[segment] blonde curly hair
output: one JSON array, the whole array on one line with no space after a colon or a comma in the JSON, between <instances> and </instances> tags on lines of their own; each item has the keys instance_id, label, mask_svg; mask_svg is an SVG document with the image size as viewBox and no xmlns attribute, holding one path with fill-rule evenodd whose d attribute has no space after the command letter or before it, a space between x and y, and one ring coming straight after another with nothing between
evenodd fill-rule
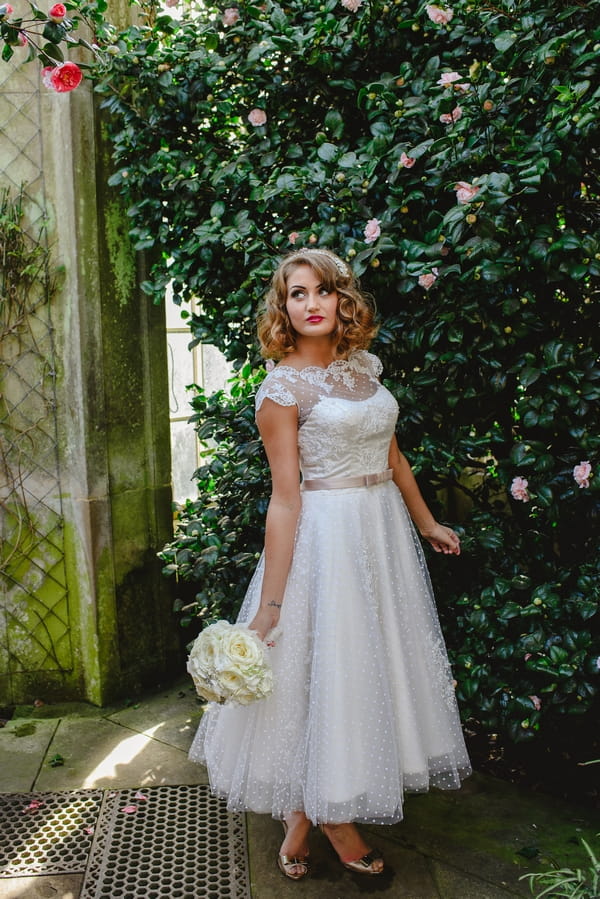
<instances>
[{"instance_id":1,"label":"blonde curly hair","mask_svg":"<svg viewBox=\"0 0 600 899\"><path fill-rule=\"evenodd\" d=\"M309 265L321 283L327 290L338 294L337 325L333 335L335 358L345 358L352 350L368 348L377 331L374 302L370 296L362 292L350 267L331 251L319 248L303 248L292 252L283 258L273 275L271 284L258 318L258 336L263 357L279 360L296 348L296 333L291 325L286 306L288 296L287 283L291 269L298 265Z\"/></svg>"}]
</instances>

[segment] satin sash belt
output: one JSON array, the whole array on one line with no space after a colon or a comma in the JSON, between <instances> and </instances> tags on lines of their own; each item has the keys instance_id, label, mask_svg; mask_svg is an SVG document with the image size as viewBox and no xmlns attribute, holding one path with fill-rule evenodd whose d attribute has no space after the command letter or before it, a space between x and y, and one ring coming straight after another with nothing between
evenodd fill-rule
<instances>
[{"instance_id":1,"label":"satin sash belt","mask_svg":"<svg viewBox=\"0 0 600 899\"><path fill-rule=\"evenodd\" d=\"M392 479L393 475L393 469L388 469L378 473L359 476L355 476L334 478L327 478L307 479L302 481L302 488L305 490L322 490L346 488L368 487L376 485Z\"/></svg>"}]
</instances>

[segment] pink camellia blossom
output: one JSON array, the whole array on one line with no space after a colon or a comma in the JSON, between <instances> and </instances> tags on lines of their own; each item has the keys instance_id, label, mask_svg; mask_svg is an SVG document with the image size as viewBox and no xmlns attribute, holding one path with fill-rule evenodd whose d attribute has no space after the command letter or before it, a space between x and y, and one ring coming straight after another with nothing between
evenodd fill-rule
<instances>
[{"instance_id":1,"label":"pink camellia blossom","mask_svg":"<svg viewBox=\"0 0 600 899\"><path fill-rule=\"evenodd\" d=\"M288 236L288 241L293 244L295 244L299 236L299 232L296 231L292 231Z\"/></svg>"},{"instance_id":2,"label":"pink camellia blossom","mask_svg":"<svg viewBox=\"0 0 600 899\"><path fill-rule=\"evenodd\" d=\"M222 18L222 22L224 26L232 26L236 24L240 17L239 9L236 7L228 7L224 12Z\"/></svg>"},{"instance_id":3,"label":"pink camellia blossom","mask_svg":"<svg viewBox=\"0 0 600 899\"><path fill-rule=\"evenodd\" d=\"M511 494L514 499L520 501L525 502L529 501L530 498L528 490L528 482L525 478L518 476L513 479L510 489Z\"/></svg>"},{"instance_id":4,"label":"pink camellia blossom","mask_svg":"<svg viewBox=\"0 0 600 899\"><path fill-rule=\"evenodd\" d=\"M460 73L454 72L447 72L443 73L437 82L438 85L446 87L447 86L451 86L455 81L460 81L461 77Z\"/></svg>"},{"instance_id":5,"label":"pink camellia blossom","mask_svg":"<svg viewBox=\"0 0 600 899\"><path fill-rule=\"evenodd\" d=\"M408 168L412 168L417 160L410 157L403 151L400 158L400 163L402 167Z\"/></svg>"},{"instance_id":6,"label":"pink camellia blossom","mask_svg":"<svg viewBox=\"0 0 600 899\"><path fill-rule=\"evenodd\" d=\"M50 19L54 22L58 23L62 22L65 17L67 12L66 7L63 3L55 3L50 9L48 15Z\"/></svg>"},{"instance_id":7,"label":"pink camellia blossom","mask_svg":"<svg viewBox=\"0 0 600 899\"><path fill-rule=\"evenodd\" d=\"M441 123L446 124L452 124L459 120L462 116L462 108L457 105L450 113L446 113L441 115L439 119Z\"/></svg>"},{"instance_id":8,"label":"pink camellia blossom","mask_svg":"<svg viewBox=\"0 0 600 899\"><path fill-rule=\"evenodd\" d=\"M433 5L427 5L425 9L431 21L435 24L439 24L443 25L448 24L452 19L454 14L453 9L443 8Z\"/></svg>"},{"instance_id":9,"label":"pink camellia blossom","mask_svg":"<svg viewBox=\"0 0 600 899\"><path fill-rule=\"evenodd\" d=\"M6 3L7 4L0 4L0 8L2 11L0 14L0 20L4 19L10 15L14 12L14 8L10 4Z\"/></svg>"},{"instance_id":10,"label":"pink camellia blossom","mask_svg":"<svg viewBox=\"0 0 600 899\"><path fill-rule=\"evenodd\" d=\"M377 218L368 219L364 229L364 237L365 243L373 243L381 234L380 222Z\"/></svg>"},{"instance_id":11,"label":"pink camellia blossom","mask_svg":"<svg viewBox=\"0 0 600 899\"><path fill-rule=\"evenodd\" d=\"M21 47L22 46L27 46L28 42L28 38L25 32L21 31L18 34L18 41Z\"/></svg>"},{"instance_id":12,"label":"pink camellia blossom","mask_svg":"<svg viewBox=\"0 0 600 899\"><path fill-rule=\"evenodd\" d=\"M538 711L541 709L542 703L541 699L536 695L530 695L528 698L530 699L535 709Z\"/></svg>"},{"instance_id":13,"label":"pink camellia blossom","mask_svg":"<svg viewBox=\"0 0 600 899\"><path fill-rule=\"evenodd\" d=\"M573 476L580 489L589 487L589 477L591 476L592 472L590 461L581 461L581 462L573 468Z\"/></svg>"},{"instance_id":14,"label":"pink camellia blossom","mask_svg":"<svg viewBox=\"0 0 600 899\"><path fill-rule=\"evenodd\" d=\"M459 90L465 92L470 89L470 84L466 82L462 83L459 83L461 78L460 74L456 72L450 72L448 73L443 73L437 83L439 85L443 87L453 87L455 90Z\"/></svg>"},{"instance_id":15,"label":"pink camellia blossom","mask_svg":"<svg viewBox=\"0 0 600 899\"><path fill-rule=\"evenodd\" d=\"M480 188L480 187L461 181L456 183L454 189L456 192L457 202L460 204L468 204L473 200Z\"/></svg>"},{"instance_id":16,"label":"pink camellia blossom","mask_svg":"<svg viewBox=\"0 0 600 899\"><path fill-rule=\"evenodd\" d=\"M356 13L362 4L362 0L341 0L341 5L352 13Z\"/></svg>"},{"instance_id":17,"label":"pink camellia blossom","mask_svg":"<svg viewBox=\"0 0 600 899\"><path fill-rule=\"evenodd\" d=\"M418 281L419 286L420 286L426 290L429 290L433 285L437 279L438 275L438 269L433 267L430 273L423 274L419 276Z\"/></svg>"},{"instance_id":18,"label":"pink camellia blossom","mask_svg":"<svg viewBox=\"0 0 600 899\"><path fill-rule=\"evenodd\" d=\"M44 86L57 92L67 92L76 89L81 81L83 76L80 68L74 62L68 61L54 67L44 67L41 71L41 75Z\"/></svg>"},{"instance_id":19,"label":"pink camellia blossom","mask_svg":"<svg viewBox=\"0 0 600 899\"><path fill-rule=\"evenodd\" d=\"M258 127L263 126L267 120L267 116L264 110L259 108L255 108L251 110L248 116L248 120L253 126Z\"/></svg>"},{"instance_id":20,"label":"pink camellia blossom","mask_svg":"<svg viewBox=\"0 0 600 899\"><path fill-rule=\"evenodd\" d=\"M524 661L528 661L532 656L532 654L530 653L526 653L523 658L524 658Z\"/></svg>"}]
</instances>

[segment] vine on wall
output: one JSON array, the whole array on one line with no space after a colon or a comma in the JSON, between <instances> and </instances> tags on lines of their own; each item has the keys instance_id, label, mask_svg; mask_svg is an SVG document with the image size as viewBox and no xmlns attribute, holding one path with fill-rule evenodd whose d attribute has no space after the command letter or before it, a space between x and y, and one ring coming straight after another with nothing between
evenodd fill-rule
<instances>
[{"instance_id":1,"label":"vine on wall","mask_svg":"<svg viewBox=\"0 0 600 899\"><path fill-rule=\"evenodd\" d=\"M30 458L33 453L40 423L47 415L49 403L43 383L54 375L45 343L48 333L48 324L39 314L51 300L55 287L49 266L49 253L42 233L37 241L31 238L23 224L23 192L13 198L6 188L0 192L0 343L2 347L0 363L0 506L2 525L0 532L0 574L6 574L16 567L33 546L36 539L36 521L31 509L25 482L31 473Z\"/></svg>"}]
</instances>

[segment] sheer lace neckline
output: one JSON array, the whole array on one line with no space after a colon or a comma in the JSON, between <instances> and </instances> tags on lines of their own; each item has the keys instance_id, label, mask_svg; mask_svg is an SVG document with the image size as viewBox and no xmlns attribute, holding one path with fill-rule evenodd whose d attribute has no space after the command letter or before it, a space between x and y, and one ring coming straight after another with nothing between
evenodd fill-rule
<instances>
[{"instance_id":1,"label":"sheer lace neckline","mask_svg":"<svg viewBox=\"0 0 600 899\"><path fill-rule=\"evenodd\" d=\"M345 359L335 359L326 366L314 365L307 365L301 368L297 368L291 365L282 362L277 366L277 370L285 369L289 369L299 374L311 370L315 370L325 372L327 372L335 366L342 366L351 363L351 358Z\"/></svg>"}]
</instances>

